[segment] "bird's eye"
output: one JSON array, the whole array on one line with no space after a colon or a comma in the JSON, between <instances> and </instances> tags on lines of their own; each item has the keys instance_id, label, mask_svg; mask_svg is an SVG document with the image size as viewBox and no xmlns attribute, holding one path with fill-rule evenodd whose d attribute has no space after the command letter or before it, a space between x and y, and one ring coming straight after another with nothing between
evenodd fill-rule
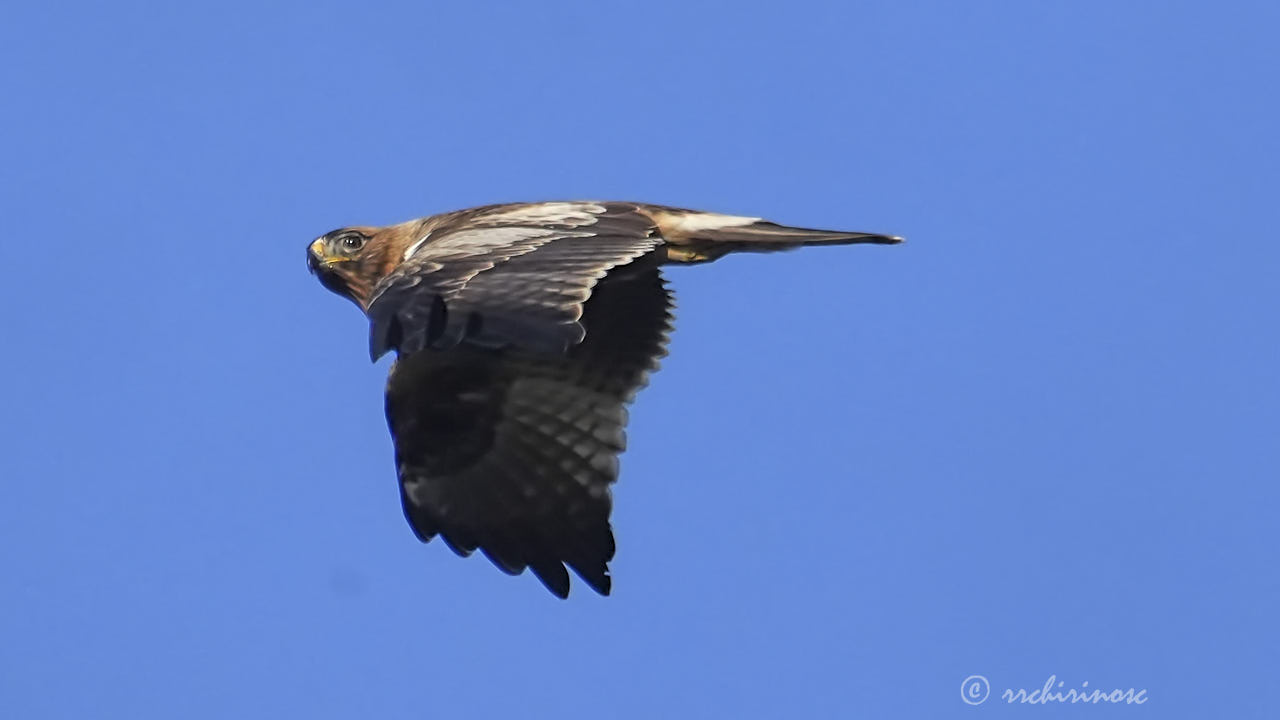
<instances>
[{"instance_id":1,"label":"bird's eye","mask_svg":"<svg viewBox=\"0 0 1280 720\"><path fill-rule=\"evenodd\" d=\"M342 237L340 241L342 249L348 252L353 252L358 250L365 244L365 239L362 235L351 234Z\"/></svg>"}]
</instances>

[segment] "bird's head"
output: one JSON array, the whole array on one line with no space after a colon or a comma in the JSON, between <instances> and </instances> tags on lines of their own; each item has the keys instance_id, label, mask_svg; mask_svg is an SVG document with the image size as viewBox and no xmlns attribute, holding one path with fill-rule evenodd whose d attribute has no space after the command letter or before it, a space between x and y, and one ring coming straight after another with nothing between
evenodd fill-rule
<instances>
[{"instance_id":1,"label":"bird's head","mask_svg":"<svg viewBox=\"0 0 1280 720\"><path fill-rule=\"evenodd\" d=\"M377 228L361 227L350 227L335 230L313 241L308 247L307 256L308 267L326 288L353 301L363 309L367 302L373 286L385 274Z\"/></svg>"}]
</instances>

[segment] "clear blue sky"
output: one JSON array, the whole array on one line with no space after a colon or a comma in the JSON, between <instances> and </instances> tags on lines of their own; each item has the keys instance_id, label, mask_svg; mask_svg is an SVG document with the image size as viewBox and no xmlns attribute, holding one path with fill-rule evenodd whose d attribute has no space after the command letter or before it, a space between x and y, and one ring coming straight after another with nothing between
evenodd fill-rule
<instances>
[{"instance_id":1,"label":"clear blue sky","mask_svg":"<svg viewBox=\"0 0 1280 720\"><path fill-rule=\"evenodd\" d=\"M0 217L5 225L0 420L0 715L6 718L881 717L1276 717L1278 700L1280 334L1277 330L1280 14L1275 3L820 3L780 3L287 3L7 5L0 54ZM631 199L762 216L785 223L905 234L908 244L742 257L671 272L680 307L670 358L636 405L616 496L614 594L556 600L536 582L416 541L402 518L381 398L387 363L368 364L364 317L307 275L303 251L312 238L342 224L382 224L475 204L553 198ZM1039 688L1051 674L1071 687L1146 688L1144 707L1008 707L995 696L1006 688ZM986 675L994 696L977 709L961 702L961 680Z\"/></svg>"}]
</instances>

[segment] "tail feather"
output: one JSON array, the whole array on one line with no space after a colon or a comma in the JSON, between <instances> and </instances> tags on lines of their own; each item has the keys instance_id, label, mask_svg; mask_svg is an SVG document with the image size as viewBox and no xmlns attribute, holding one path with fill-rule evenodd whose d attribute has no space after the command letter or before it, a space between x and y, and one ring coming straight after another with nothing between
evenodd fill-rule
<instances>
[{"instance_id":1,"label":"tail feather","mask_svg":"<svg viewBox=\"0 0 1280 720\"><path fill-rule=\"evenodd\" d=\"M708 262L731 252L775 252L809 245L880 244L896 244L904 241L901 237L874 233L835 231L784 226L757 218L661 208L646 208L666 240L668 261L688 263Z\"/></svg>"}]
</instances>

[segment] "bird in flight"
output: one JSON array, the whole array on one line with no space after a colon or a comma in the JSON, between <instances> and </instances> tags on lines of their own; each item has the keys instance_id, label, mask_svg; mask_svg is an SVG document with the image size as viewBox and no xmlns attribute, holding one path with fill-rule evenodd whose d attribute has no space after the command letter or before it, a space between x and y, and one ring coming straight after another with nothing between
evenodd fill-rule
<instances>
[{"instance_id":1,"label":"bird in flight","mask_svg":"<svg viewBox=\"0 0 1280 720\"><path fill-rule=\"evenodd\" d=\"M456 553L465 557L478 549L500 569L514 576L529 568L554 595L569 596L568 566L600 595L610 594L609 561L614 557L610 486L618 477L618 456L625 448L626 407L657 366L672 327L672 297L660 272L663 265L706 263L733 252L770 252L810 245L902 242L898 236L787 227L759 219L628 202L543 202L484 206L436 215L385 227L347 227L314 239L307 251L307 265L325 287L357 304L370 320L369 348L372 359L396 351L384 396L405 517L423 543L438 536Z\"/></svg>"}]
</instances>

